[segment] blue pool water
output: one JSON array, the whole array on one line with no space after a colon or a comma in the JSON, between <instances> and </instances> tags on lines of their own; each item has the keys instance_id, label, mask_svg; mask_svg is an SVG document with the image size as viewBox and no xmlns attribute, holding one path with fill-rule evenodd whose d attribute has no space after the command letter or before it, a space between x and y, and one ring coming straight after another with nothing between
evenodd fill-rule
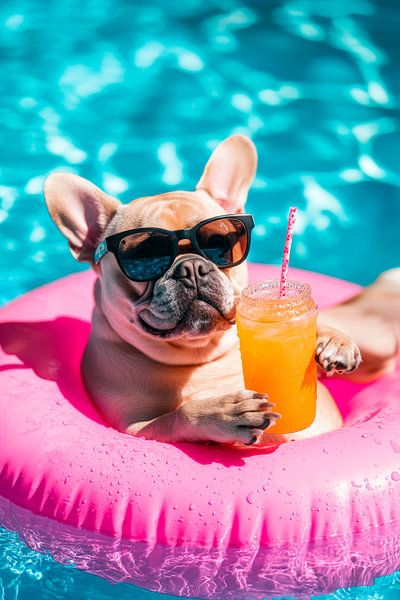
<instances>
[{"instance_id":1,"label":"blue pool water","mask_svg":"<svg viewBox=\"0 0 400 600\"><path fill-rule=\"evenodd\" d=\"M192 189L214 144L234 131L252 136L261 155L258 173L247 204L257 223L251 258L261 262L279 262L288 207L295 204L300 208L292 264L367 284L383 269L400 264L399 226L400 222L400 80L398 75L400 11L396 0L207 0L136 0L47 0L8 0L0 4L1 124L0 166L0 302L4 302L36 286L83 267L71 259L65 243L47 215L42 196L43 179L51 169L75 171L125 201L140 195L179 188ZM10 533L0 533L0 598L81 598L83 588L87 598L155 599L159 596L124 585L114 586L94 577L60 565L25 548ZM400 579L392 575L363 590L339 591L329 598L390 599L400 598Z\"/></svg>"}]
</instances>

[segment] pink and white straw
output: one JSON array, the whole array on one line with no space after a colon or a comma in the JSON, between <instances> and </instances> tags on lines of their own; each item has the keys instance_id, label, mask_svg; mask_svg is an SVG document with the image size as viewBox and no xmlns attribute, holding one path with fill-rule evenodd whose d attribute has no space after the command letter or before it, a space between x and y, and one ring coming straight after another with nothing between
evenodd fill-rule
<instances>
[{"instance_id":1,"label":"pink and white straw","mask_svg":"<svg viewBox=\"0 0 400 600\"><path fill-rule=\"evenodd\" d=\"M287 291L287 279L289 262L294 226L295 226L297 207L290 207L285 244L284 249L281 270L280 283L279 298L283 298L286 297Z\"/></svg>"}]
</instances>

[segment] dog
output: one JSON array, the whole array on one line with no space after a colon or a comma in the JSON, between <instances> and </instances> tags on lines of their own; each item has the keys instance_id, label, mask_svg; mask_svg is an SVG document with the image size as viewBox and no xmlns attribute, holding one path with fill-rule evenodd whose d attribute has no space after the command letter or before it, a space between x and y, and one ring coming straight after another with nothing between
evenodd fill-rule
<instances>
[{"instance_id":1,"label":"dog","mask_svg":"<svg viewBox=\"0 0 400 600\"><path fill-rule=\"evenodd\" d=\"M273 425L279 417L267 396L244 388L235 322L236 305L241 292L247 284L246 258L251 232L251 217L244 213L246 197L256 171L257 155L254 144L246 136L234 135L224 140L213 152L194 191L176 191L138 198L124 205L84 179L72 174L54 172L45 181L45 198L50 215L66 239L75 259L90 263L96 274L91 334L82 361L83 381L93 403L110 425L125 433L166 442L210 442L251 445L273 436ZM322 369L330 374L354 371L361 361L360 352L354 341L336 329L319 326L315 358ZM335 429L342 424L339 412L327 389L319 382L316 421L306 436Z\"/></svg>"}]
</instances>

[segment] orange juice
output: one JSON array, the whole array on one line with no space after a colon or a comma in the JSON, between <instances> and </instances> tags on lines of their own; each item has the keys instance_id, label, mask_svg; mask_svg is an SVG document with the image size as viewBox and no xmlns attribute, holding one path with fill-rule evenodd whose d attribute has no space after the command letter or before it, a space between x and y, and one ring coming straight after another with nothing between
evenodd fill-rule
<instances>
[{"instance_id":1,"label":"orange juice","mask_svg":"<svg viewBox=\"0 0 400 600\"><path fill-rule=\"evenodd\" d=\"M270 433L291 433L305 429L313 423L316 413L317 366L315 360L315 353L317 329L317 307L311 296L311 288L307 284L289 281L286 298L279 298L279 281L268 281L251 285L242 293L237 312L237 323L245 385L247 389L268 394L269 401L275 404L274 410L282 415Z\"/></svg>"}]
</instances>

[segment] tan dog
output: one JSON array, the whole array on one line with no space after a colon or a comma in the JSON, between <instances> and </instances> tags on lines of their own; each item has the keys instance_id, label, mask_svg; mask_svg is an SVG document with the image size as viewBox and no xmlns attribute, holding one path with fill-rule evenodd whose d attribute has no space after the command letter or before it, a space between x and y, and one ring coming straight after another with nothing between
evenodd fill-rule
<instances>
[{"instance_id":1,"label":"tan dog","mask_svg":"<svg viewBox=\"0 0 400 600\"><path fill-rule=\"evenodd\" d=\"M148 282L131 281L121 270L112 254L108 253L95 265L93 255L98 244L111 235L133 229L154 227L172 231L188 229L207 219L221 215L243 213L247 194L256 170L257 158L255 147L247 137L235 135L225 140L214 151L194 192L179 191L136 199L125 206L87 181L72 174L54 173L46 180L45 197L51 216L68 241L75 259L91 263L97 274L91 336L82 363L83 379L93 402L111 425L124 432L168 442L203 441L250 444L258 441L278 417L265 395L244 389L234 318L236 302L247 281L246 264L222 269L196 251L185 238L179 242L178 253L171 266L158 279ZM354 370L361 360L358 348L351 339L334 329L320 328L316 351L319 364L328 372ZM298 437L329 431L341 425L341 417L327 390L319 384L317 420L310 431L303 432Z\"/></svg>"}]
</instances>

